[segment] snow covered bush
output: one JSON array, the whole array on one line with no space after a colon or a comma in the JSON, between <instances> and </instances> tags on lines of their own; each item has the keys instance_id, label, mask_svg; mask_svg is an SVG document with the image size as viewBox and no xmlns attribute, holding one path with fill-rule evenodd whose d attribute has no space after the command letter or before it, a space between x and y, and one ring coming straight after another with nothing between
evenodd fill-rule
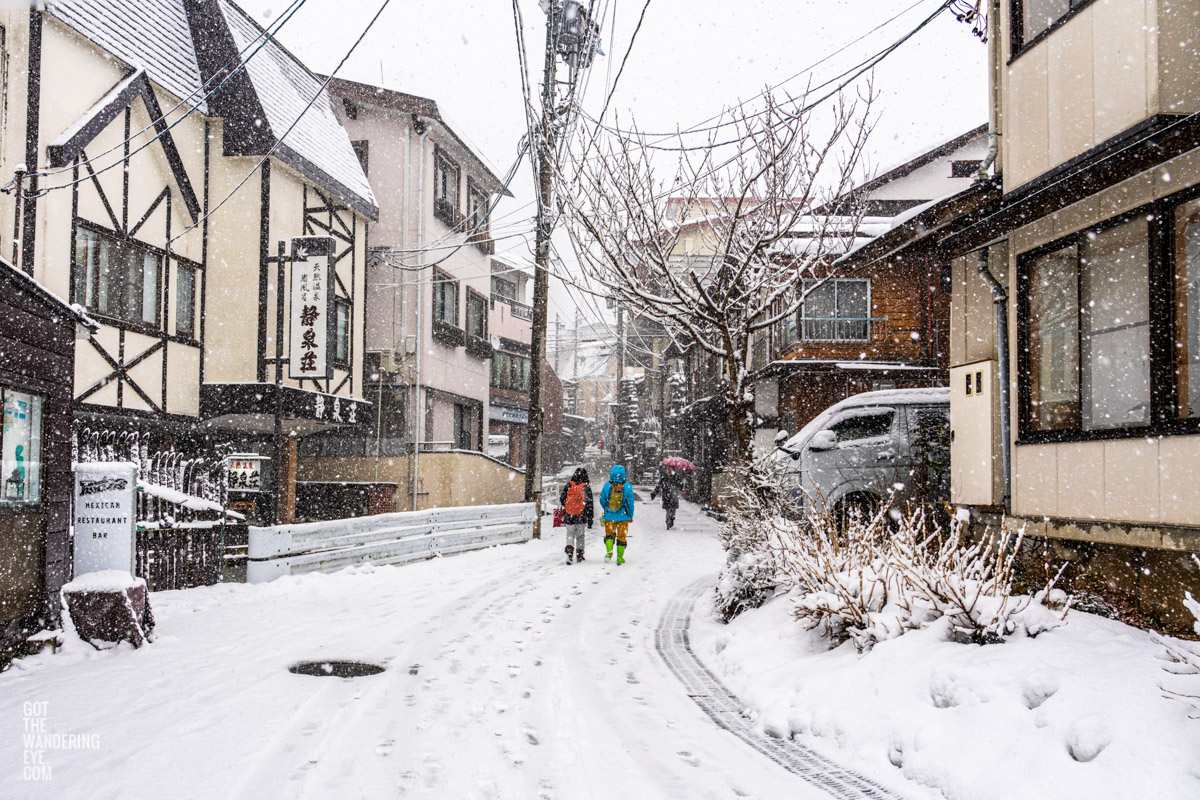
<instances>
[{"instance_id":1,"label":"snow covered bush","mask_svg":"<svg viewBox=\"0 0 1200 800\"><path fill-rule=\"evenodd\" d=\"M1070 602L1051 585L1032 597L1012 593L1012 570L1022 537L1006 531L996 538L968 541L963 520L952 520L945 529L933 522L925 508L919 506L907 513L892 513L887 507L870 516L852 514L841 527L833 515L822 512L810 514L807 524L792 524L786 535L778 534L776 561L795 600L794 616L812 627L822 626L835 642L850 639L861 652L877 643L942 619L954 640L979 643L998 642L1015 633L1034 636L1063 622Z\"/></svg>"},{"instance_id":2,"label":"snow covered bush","mask_svg":"<svg viewBox=\"0 0 1200 800\"><path fill-rule=\"evenodd\" d=\"M715 607L721 620L727 623L743 611L758 607L775 594L782 580L778 555L782 548L781 540L791 537L796 522L788 518L790 512L786 499L771 481L765 479L759 467L749 470L745 480L734 485L733 492L735 502L719 527L719 537L727 555L715 589Z\"/></svg>"},{"instance_id":3,"label":"snow covered bush","mask_svg":"<svg viewBox=\"0 0 1200 800\"><path fill-rule=\"evenodd\" d=\"M1160 642L1166 650L1165 658L1169 663L1164 668L1168 673L1178 676L1200 676L1200 646L1178 640L1159 637ZM1193 680L1191 687L1185 690L1177 690L1166 686L1162 687L1165 695L1189 702L1194 708L1193 719L1200 719L1200 687ZM1195 619L1193 628L1196 634L1200 635L1200 602L1196 601L1190 592L1185 592L1185 605Z\"/></svg>"}]
</instances>

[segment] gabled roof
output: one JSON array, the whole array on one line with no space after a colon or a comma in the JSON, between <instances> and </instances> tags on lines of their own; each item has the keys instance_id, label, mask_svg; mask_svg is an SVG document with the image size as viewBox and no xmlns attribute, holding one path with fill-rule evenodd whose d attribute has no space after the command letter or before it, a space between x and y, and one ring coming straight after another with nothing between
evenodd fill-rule
<instances>
[{"instance_id":1,"label":"gabled roof","mask_svg":"<svg viewBox=\"0 0 1200 800\"><path fill-rule=\"evenodd\" d=\"M328 88L334 96L347 99L355 103L374 106L411 115L433 121L447 134L455 151L471 161L471 172L481 178L485 188L494 193L502 193L510 198L512 193L505 189L503 181L495 175L474 150L463 141L441 116L435 100L381 87L340 78L333 78Z\"/></svg>"},{"instance_id":2,"label":"gabled roof","mask_svg":"<svg viewBox=\"0 0 1200 800\"><path fill-rule=\"evenodd\" d=\"M224 154L231 156L264 156L268 152L351 207L375 220L379 208L345 131L334 112L328 92L320 92L322 83L274 38L261 47L263 28L230 0L48 0L47 11L134 69L141 66L154 82L207 115L224 119ZM200 99L228 73L231 65L244 64L244 68L232 75L206 103ZM312 107L303 110L314 96Z\"/></svg>"},{"instance_id":3,"label":"gabled roof","mask_svg":"<svg viewBox=\"0 0 1200 800\"><path fill-rule=\"evenodd\" d=\"M916 156L851 189L840 197L818 209L816 213L829 213L843 207L849 201L864 198L873 191L911 174L921 168L956 151L987 132L987 124L985 123ZM900 201L879 201L882 206L891 204L891 214L901 213L919 203L910 200L907 205ZM934 198L922 198L928 200Z\"/></svg>"}]
</instances>

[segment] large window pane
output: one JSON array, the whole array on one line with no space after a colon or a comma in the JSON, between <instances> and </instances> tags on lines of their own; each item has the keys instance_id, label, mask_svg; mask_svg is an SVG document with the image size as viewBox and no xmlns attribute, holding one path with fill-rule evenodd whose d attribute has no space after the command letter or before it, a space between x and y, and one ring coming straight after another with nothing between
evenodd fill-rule
<instances>
[{"instance_id":1,"label":"large window pane","mask_svg":"<svg viewBox=\"0 0 1200 800\"><path fill-rule=\"evenodd\" d=\"M37 503L40 499L41 473L41 462L42 398L37 395L6 389L1 389L3 408L3 424L0 436L0 476L3 480L3 490L0 494L0 504Z\"/></svg>"},{"instance_id":2,"label":"large window pane","mask_svg":"<svg viewBox=\"0 0 1200 800\"><path fill-rule=\"evenodd\" d=\"M803 303L804 329L804 338L810 340L831 340L835 338L836 292L836 283L832 279L818 285L805 281L805 288L808 292Z\"/></svg>"},{"instance_id":3,"label":"large window pane","mask_svg":"<svg viewBox=\"0 0 1200 800\"><path fill-rule=\"evenodd\" d=\"M1032 262L1029 269L1030 422L1033 430L1077 429L1080 421L1079 358L1078 260L1076 247L1072 245L1041 257Z\"/></svg>"},{"instance_id":4,"label":"large window pane","mask_svg":"<svg viewBox=\"0 0 1200 800\"><path fill-rule=\"evenodd\" d=\"M195 330L195 289L196 273L193 268L183 265L179 265L176 272L176 334L183 337L194 338Z\"/></svg>"},{"instance_id":5,"label":"large window pane","mask_svg":"<svg viewBox=\"0 0 1200 800\"><path fill-rule=\"evenodd\" d=\"M1193 201L1175 211L1175 334L1176 370L1178 393L1177 415L1183 418L1200 417L1200 201Z\"/></svg>"},{"instance_id":6,"label":"large window pane","mask_svg":"<svg viewBox=\"0 0 1200 800\"><path fill-rule=\"evenodd\" d=\"M839 320L839 340L865 340L869 338L869 324L867 320L870 315L868 307L868 283L864 280L846 280L837 282L837 316Z\"/></svg>"},{"instance_id":7,"label":"large window pane","mask_svg":"<svg viewBox=\"0 0 1200 800\"><path fill-rule=\"evenodd\" d=\"M1069 12L1072 5L1070 0L1020 0L1023 14L1022 41L1028 42L1043 32Z\"/></svg>"},{"instance_id":8,"label":"large window pane","mask_svg":"<svg viewBox=\"0 0 1200 800\"><path fill-rule=\"evenodd\" d=\"M1090 430L1145 425L1150 422L1150 356L1148 227L1143 218L1086 237L1080 245L1081 371L1083 398L1083 428Z\"/></svg>"}]
</instances>

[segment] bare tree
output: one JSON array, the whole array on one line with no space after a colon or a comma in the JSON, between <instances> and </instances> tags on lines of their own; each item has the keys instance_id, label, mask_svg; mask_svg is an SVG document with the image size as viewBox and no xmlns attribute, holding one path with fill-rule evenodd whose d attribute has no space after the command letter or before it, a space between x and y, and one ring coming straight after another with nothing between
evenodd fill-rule
<instances>
[{"instance_id":1,"label":"bare tree","mask_svg":"<svg viewBox=\"0 0 1200 800\"><path fill-rule=\"evenodd\" d=\"M855 235L862 215L850 201L855 176L861 176L863 152L872 123L870 87L853 97L834 96L818 111L806 110L806 97L779 99L767 93L762 109L735 108L715 127L705 148L679 148L676 159L664 158L668 148L635 131L605 137L596 148L586 134L567 156L572 190L560 202L585 275L634 314L658 322L681 345L701 348L721 366L724 402L736 436L737 456L745 464L751 461L754 424L749 354L755 338L796 314L812 285L805 278L828 279L834 259L845 252ZM665 161L673 161L670 180L660 179L658 168Z\"/></svg>"}]
</instances>

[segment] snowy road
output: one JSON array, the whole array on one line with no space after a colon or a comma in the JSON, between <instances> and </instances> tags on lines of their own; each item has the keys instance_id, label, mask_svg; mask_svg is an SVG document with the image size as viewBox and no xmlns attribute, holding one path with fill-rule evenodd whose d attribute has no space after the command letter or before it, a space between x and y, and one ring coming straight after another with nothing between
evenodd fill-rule
<instances>
[{"instance_id":1,"label":"snowy road","mask_svg":"<svg viewBox=\"0 0 1200 800\"><path fill-rule=\"evenodd\" d=\"M411 565L284 579L260 586L228 585L154 595L159 640L142 650L99 653L78 644L57 655L29 659L0 677L0 796L75 798L568 798L829 798L709 720L655 650L654 626L672 598L699 577L716 572L723 557L711 522L685 505L675 530L665 532L658 503L640 504L625 567L603 563L599 529L590 532L588 561L569 567L562 562L562 533L547 528L545 540ZM93 735L94 749L48 749L39 756L52 770L49 783L21 779L32 748L22 735L32 719L45 733ZM300 659L368 659L388 666L380 675L349 680L292 675L286 668Z\"/></svg>"}]
</instances>

